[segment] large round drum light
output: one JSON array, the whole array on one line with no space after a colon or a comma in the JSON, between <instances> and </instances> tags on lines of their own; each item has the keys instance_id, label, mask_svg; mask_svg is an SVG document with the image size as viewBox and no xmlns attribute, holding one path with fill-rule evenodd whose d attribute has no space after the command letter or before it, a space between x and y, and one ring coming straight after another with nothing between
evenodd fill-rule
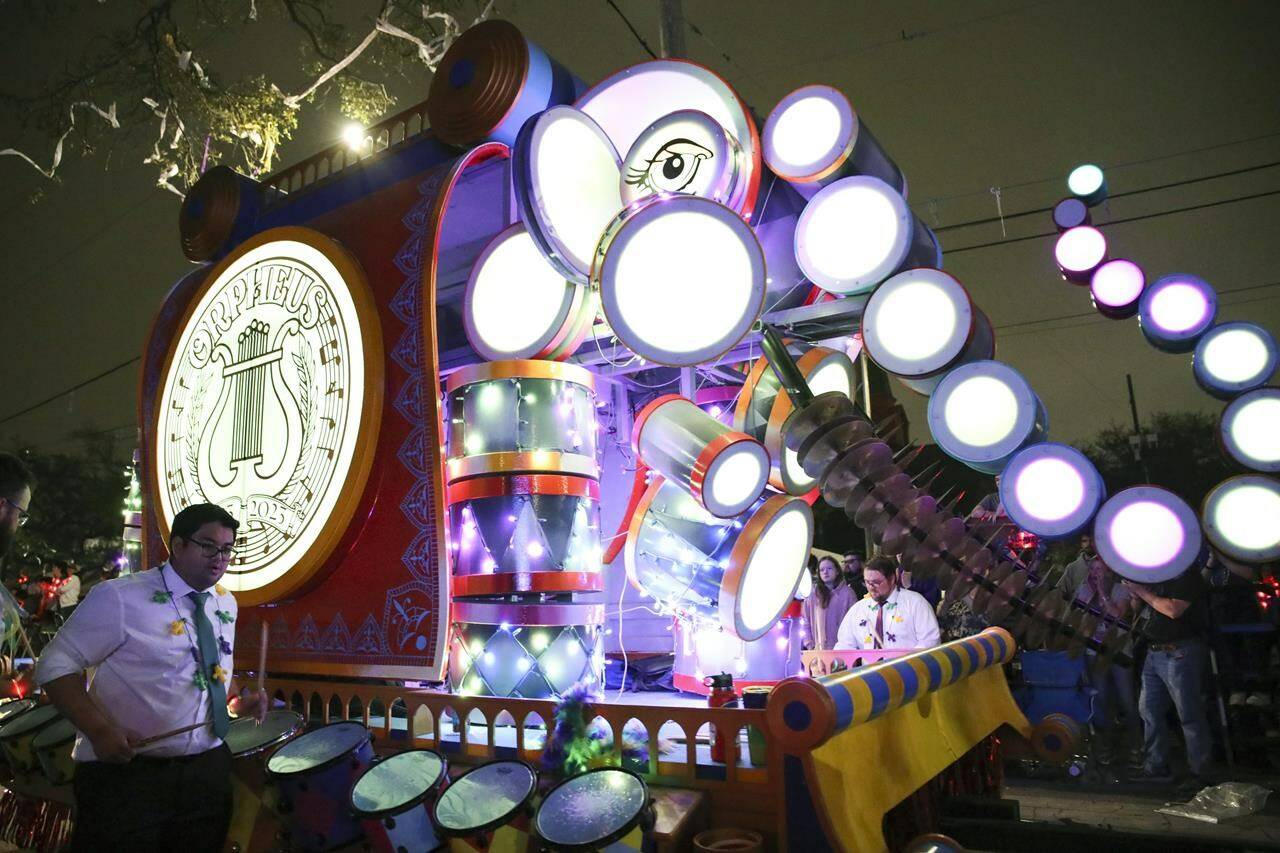
<instances>
[{"instance_id":1,"label":"large round drum light","mask_svg":"<svg viewBox=\"0 0 1280 853\"><path fill-rule=\"evenodd\" d=\"M626 205L657 193L675 193L702 196L739 211L742 207L747 190L745 178L745 160L740 144L715 119L698 110L682 110L663 117L646 129L627 152L623 165L621 196Z\"/></svg>"},{"instance_id":2,"label":"large round drum light","mask_svg":"<svg viewBox=\"0 0 1280 853\"><path fill-rule=\"evenodd\" d=\"M1075 168L1069 175L1067 181L1069 191L1088 205L1092 207L1104 201L1108 195L1108 188L1104 172L1101 168L1093 164L1084 164Z\"/></svg>"},{"instance_id":3,"label":"large round drum light","mask_svg":"<svg viewBox=\"0 0 1280 853\"><path fill-rule=\"evenodd\" d=\"M1144 335L1152 345L1166 352L1181 353L1193 350L1200 338L1214 323L1218 305L1216 292L1207 282L1195 276L1184 274L1176 274L1162 277L1145 289L1139 304L1139 320Z\"/></svg>"},{"instance_id":4,"label":"large round drum light","mask_svg":"<svg viewBox=\"0 0 1280 853\"><path fill-rule=\"evenodd\" d=\"M628 208L608 228L599 246L599 260L592 273L609 324L621 342L643 358L662 364L685 367L714 359L731 349L746 334L761 312L765 293L765 265L762 250L751 229L731 210L706 198L678 196L652 196Z\"/></svg>"},{"instance_id":5,"label":"large round drum light","mask_svg":"<svg viewBox=\"0 0 1280 853\"><path fill-rule=\"evenodd\" d=\"M1229 457L1246 468L1265 473L1280 473L1280 388L1268 386L1248 392L1236 398L1224 410L1219 427L1220 439Z\"/></svg>"},{"instance_id":6,"label":"large round drum light","mask_svg":"<svg viewBox=\"0 0 1280 853\"><path fill-rule=\"evenodd\" d=\"M1056 262L1064 278L1069 281L1078 284L1087 284L1093 272L1106 260L1107 250L1106 240L1101 231L1091 226L1082 225L1067 230L1061 233L1055 245L1054 254Z\"/></svg>"},{"instance_id":7,"label":"large round drum light","mask_svg":"<svg viewBox=\"0 0 1280 853\"><path fill-rule=\"evenodd\" d=\"M928 417L932 435L942 449L954 458L975 469L989 473L1000 472L1011 456L1025 445L1042 441L1047 433L1047 416L1040 400L1024 377L1016 370L1000 362L983 360L956 367L943 378L928 401Z\"/></svg>"},{"instance_id":8,"label":"large round drum light","mask_svg":"<svg viewBox=\"0 0 1280 853\"><path fill-rule=\"evenodd\" d=\"M1053 442L1043 442L1026 447L1014 454L1004 469L999 488L1001 502L1014 524L1044 539L1063 539L1076 535L1092 521L1105 495L1105 485L1095 466L1083 453L1071 446Z\"/></svg>"},{"instance_id":9,"label":"large round drum light","mask_svg":"<svg viewBox=\"0 0 1280 853\"><path fill-rule=\"evenodd\" d=\"M1228 479L1214 488L1205 498L1202 514L1203 529L1212 546L1230 557L1248 563L1262 563L1280 559L1280 482L1271 477L1256 475L1242 475Z\"/></svg>"},{"instance_id":10,"label":"large round drum light","mask_svg":"<svg viewBox=\"0 0 1280 853\"><path fill-rule=\"evenodd\" d=\"M1114 319L1125 319L1137 313L1138 304L1146 285L1145 275L1138 265L1126 259L1118 258L1104 262L1093 272L1090 280L1091 296L1096 310L1105 316Z\"/></svg>"},{"instance_id":11,"label":"large round drum light","mask_svg":"<svg viewBox=\"0 0 1280 853\"><path fill-rule=\"evenodd\" d=\"M1241 393L1263 386L1275 372L1277 364L1277 345L1273 336L1265 329L1255 324L1246 322L1231 322L1215 326L1202 337L1196 347L1193 360L1193 373L1198 384L1207 392L1221 399L1229 399Z\"/></svg>"},{"instance_id":12,"label":"large round drum light","mask_svg":"<svg viewBox=\"0 0 1280 853\"><path fill-rule=\"evenodd\" d=\"M1138 486L1119 492L1104 503L1095 518L1094 536L1097 552L1106 565L1122 577L1141 583L1159 583L1179 576L1194 564L1201 552L1202 540L1199 522L1190 506L1171 492L1155 486Z\"/></svg>"},{"instance_id":13,"label":"large round drum light","mask_svg":"<svg viewBox=\"0 0 1280 853\"><path fill-rule=\"evenodd\" d=\"M935 236L911 211L902 196L885 182L873 177L855 176L842 179L824 188L810 199L801 215L795 235L796 258L801 268L813 283L828 292L843 295L865 292L900 270L908 267L941 265L941 251Z\"/></svg>"}]
</instances>

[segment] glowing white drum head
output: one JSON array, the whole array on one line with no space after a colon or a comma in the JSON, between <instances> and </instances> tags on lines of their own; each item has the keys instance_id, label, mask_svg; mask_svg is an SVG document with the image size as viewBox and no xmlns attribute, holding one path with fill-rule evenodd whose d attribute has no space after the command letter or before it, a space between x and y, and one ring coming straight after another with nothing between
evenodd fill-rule
<instances>
[{"instance_id":1,"label":"glowing white drum head","mask_svg":"<svg viewBox=\"0 0 1280 853\"><path fill-rule=\"evenodd\" d=\"M695 195L711 199L735 210L741 210L747 186L742 179L744 159L740 145L717 121L706 114L695 110L682 110L659 119L642 133L628 152L623 164L621 195L625 205L659 193Z\"/></svg>"},{"instance_id":2,"label":"glowing white drum head","mask_svg":"<svg viewBox=\"0 0 1280 853\"><path fill-rule=\"evenodd\" d=\"M947 369L961 362L992 357L994 350L994 341L989 323L975 306L959 281L941 270L927 267L904 271L885 282L872 295L864 309L862 331L866 351L875 363L919 393L931 393Z\"/></svg>"},{"instance_id":3,"label":"glowing white drum head","mask_svg":"<svg viewBox=\"0 0 1280 853\"><path fill-rule=\"evenodd\" d=\"M1227 479L1212 490L1205 498L1202 513L1203 531L1213 547L1234 559L1248 563L1262 563L1280 559L1280 481L1262 475L1242 475Z\"/></svg>"},{"instance_id":4,"label":"glowing white drum head","mask_svg":"<svg viewBox=\"0 0 1280 853\"><path fill-rule=\"evenodd\" d=\"M1229 399L1238 394L1263 386L1275 372L1277 364L1277 345L1273 336L1265 329L1255 324L1246 322L1229 322L1212 327L1198 342L1193 356L1193 373L1198 384L1207 392L1221 399Z\"/></svg>"},{"instance_id":5,"label":"glowing white drum head","mask_svg":"<svg viewBox=\"0 0 1280 853\"><path fill-rule=\"evenodd\" d=\"M584 285L588 280L594 253L605 228L623 206L619 190L621 167L619 155L605 132L589 117L571 106L556 106L545 111L522 127L512 154L512 170L520 216L531 237L555 269L567 279Z\"/></svg>"},{"instance_id":6,"label":"glowing white drum head","mask_svg":"<svg viewBox=\"0 0 1280 853\"><path fill-rule=\"evenodd\" d=\"M1092 521L1105 495L1105 485L1095 466L1086 456L1074 447L1054 442L1043 442L1026 447L1014 454L1005 467L1000 482L1000 500L1011 520L1020 528L1045 539L1061 539L1074 536Z\"/></svg>"},{"instance_id":7,"label":"glowing white drum head","mask_svg":"<svg viewBox=\"0 0 1280 853\"><path fill-rule=\"evenodd\" d=\"M1194 564L1201 552L1202 540L1199 522L1190 506L1171 492L1155 486L1138 486L1121 491L1106 501L1097 513L1094 524L1094 538L1097 552L1106 565L1122 577L1139 583L1159 583L1179 576Z\"/></svg>"},{"instance_id":8,"label":"glowing white drum head","mask_svg":"<svg viewBox=\"0 0 1280 853\"><path fill-rule=\"evenodd\" d=\"M1092 274L1090 280L1091 295L1095 308L1105 316L1115 319L1124 319L1132 316L1137 312L1138 304L1146 285L1145 275L1138 265L1126 259L1116 258L1101 264Z\"/></svg>"},{"instance_id":9,"label":"glowing white drum head","mask_svg":"<svg viewBox=\"0 0 1280 853\"><path fill-rule=\"evenodd\" d=\"M609 325L622 343L649 361L674 366L688 366L717 358L738 343L761 313L765 292L765 265L762 250L749 226L733 211L706 198L678 196L654 196L630 207L610 225L600 245L599 261L592 272Z\"/></svg>"},{"instance_id":10,"label":"glowing white drum head","mask_svg":"<svg viewBox=\"0 0 1280 853\"><path fill-rule=\"evenodd\" d=\"M1107 251L1107 242L1101 231L1091 226L1083 225L1062 231L1056 243L1054 251L1055 259L1064 277L1069 281L1079 284L1088 283L1091 275L1106 259Z\"/></svg>"},{"instance_id":11,"label":"glowing white drum head","mask_svg":"<svg viewBox=\"0 0 1280 853\"><path fill-rule=\"evenodd\" d=\"M1024 377L1014 368L997 361L981 360L960 366L947 373L932 394L928 406L928 418L932 435L942 449L954 458L977 470L992 473L1000 472L1012 454L1026 445L1042 441L1047 433L1047 416L1040 400Z\"/></svg>"},{"instance_id":12,"label":"glowing white drum head","mask_svg":"<svg viewBox=\"0 0 1280 853\"><path fill-rule=\"evenodd\" d=\"M1280 388L1268 386L1248 392L1238 397L1227 406L1220 421L1219 434L1223 446L1230 458L1249 469L1265 473L1280 473Z\"/></svg>"},{"instance_id":13,"label":"glowing white drum head","mask_svg":"<svg viewBox=\"0 0 1280 853\"><path fill-rule=\"evenodd\" d=\"M1214 323L1218 305L1216 292L1208 283L1198 277L1186 274L1176 274L1162 277L1145 289L1139 303L1139 321L1144 335L1152 345L1166 352L1181 353L1193 350L1200 338Z\"/></svg>"},{"instance_id":14,"label":"glowing white drum head","mask_svg":"<svg viewBox=\"0 0 1280 853\"><path fill-rule=\"evenodd\" d=\"M750 221L754 211L762 173L759 133L746 107L733 88L712 71L697 64L680 60L660 59L641 63L619 71L590 89L576 101L576 106L599 124L618 152L629 152L643 132L659 119L679 111L695 109L712 117L741 145L743 153L742 180L745 190L738 213Z\"/></svg>"}]
</instances>

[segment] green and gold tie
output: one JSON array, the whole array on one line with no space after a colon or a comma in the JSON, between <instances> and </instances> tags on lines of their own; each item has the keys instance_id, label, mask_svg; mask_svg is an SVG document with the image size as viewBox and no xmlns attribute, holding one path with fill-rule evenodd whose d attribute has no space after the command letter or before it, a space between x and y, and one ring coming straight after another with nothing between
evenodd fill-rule
<instances>
[{"instance_id":1,"label":"green and gold tie","mask_svg":"<svg viewBox=\"0 0 1280 853\"><path fill-rule=\"evenodd\" d=\"M214 736L224 738L229 728L230 720L226 705L227 699L225 686L221 680L213 677L214 667L220 663L220 654L219 645L212 626L205 612L205 604L210 594L206 592L190 592L189 597L194 601L194 623L196 627L202 670L207 679L209 696L211 704Z\"/></svg>"}]
</instances>

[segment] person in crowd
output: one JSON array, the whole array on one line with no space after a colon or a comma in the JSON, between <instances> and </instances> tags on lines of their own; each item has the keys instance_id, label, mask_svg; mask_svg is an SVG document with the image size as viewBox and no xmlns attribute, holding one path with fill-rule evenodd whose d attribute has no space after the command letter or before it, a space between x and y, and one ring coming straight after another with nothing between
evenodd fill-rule
<instances>
[{"instance_id":1,"label":"person in crowd","mask_svg":"<svg viewBox=\"0 0 1280 853\"><path fill-rule=\"evenodd\" d=\"M941 642L948 642L975 635L990 627L990 623L984 614L977 612L973 605L979 587L973 585L967 593L954 599L943 598L938 607L938 619Z\"/></svg>"},{"instance_id":2,"label":"person in crowd","mask_svg":"<svg viewBox=\"0 0 1280 853\"><path fill-rule=\"evenodd\" d=\"M231 813L231 755L224 741L231 714L264 718L269 703L264 691L237 695L230 679L237 607L234 597L219 584L234 554L238 521L216 504L195 504L180 511L172 520L168 561L158 568L96 585L47 647L37 663L37 682L78 733L73 750L76 817L71 851L146 850L221 851ZM85 686L85 670L97 668L88 691Z\"/></svg>"},{"instance_id":3,"label":"person in crowd","mask_svg":"<svg viewBox=\"0 0 1280 853\"><path fill-rule=\"evenodd\" d=\"M1142 671L1139 705L1144 731L1144 760L1142 779L1154 782L1171 781L1167 713L1172 701L1183 730L1190 774L1181 787L1188 790L1201 788L1211 760L1212 744L1202 687L1207 656L1206 637L1207 586L1197 565L1173 579L1151 586L1124 580L1124 586L1150 610L1145 632L1149 643Z\"/></svg>"},{"instance_id":4,"label":"person in crowd","mask_svg":"<svg viewBox=\"0 0 1280 853\"><path fill-rule=\"evenodd\" d=\"M1096 691L1092 724L1098 736L1098 758L1104 764L1109 764L1117 746L1126 751L1133 760L1141 757L1142 731L1135 692L1134 678L1131 668L1113 664L1102 672L1090 665L1091 685ZM1088 572L1075 591L1074 599L1100 616L1092 638L1101 642L1107 633L1109 625L1119 620L1129 620L1136 601L1114 573L1094 554L1088 563ZM1123 739L1117 745L1116 734L1120 729L1123 717ZM1086 650L1091 662L1097 652Z\"/></svg>"},{"instance_id":5,"label":"person in crowd","mask_svg":"<svg viewBox=\"0 0 1280 853\"><path fill-rule=\"evenodd\" d=\"M897 570L897 583L901 588L916 592L925 598L931 608L936 609L942 597L942 591L936 581L931 578L914 578L912 572L904 570L900 564Z\"/></svg>"},{"instance_id":6,"label":"person in crowd","mask_svg":"<svg viewBox=\"0 0 1280 853\"><path fill-rule=\"evenodd\" d=\"M58 605L64 616L69 616L71 611L76 607L79 601L81 590L81 583L76 564L72 562L61 563L62 575L62 583L58 590Z\"/></svg>"},{"instance_id":7,"label":"person in crowd","mask_svg":"<svg viewBox=\"0 0 1280 853\"><path fill-rule=\"evenodd\" d=\"M851 551L843 555L841 566L844 580L854 592L854 601L858 600L865 596L867 592L863 580L863 558L861 554Z\"/></svg>"},{"instance_id":8,"label":"person in crowd","mask_svg":"<svg viewBox=\"0 0 1280 853\"><path fill-rule=\"evenodd\" d=\"M841 570L834 557L825 556L818 560L813 591L803 604L804 616L809 627L813 649L821 651L831 650L835 647L837 635L843 618L857 600L857 595L848 582L848 578Z\"/></svg>"},{"instance_id":9,"label":"person in crowd","mask_svg":"<svg viewBox=\"0 0 1280 853\"><path fill-rule=\"evenodd\" d=\"M841 622L838 633L836 649L917 649L938 645L940 635L938 623L933 610L923 596L898 586L895 562L887 557L875 557L867 562L862 575L869 595L857 602Z\"/></svg>"},{"instance_id":10,"label":"person in crowd","mask_svg":"<svg viewBox=\"0 0 1280 853\"><path fill-rule=\"evenodd\" d=\"M1073 598L1089 574L1092 562L1098 559L1094 545L1092 534L1088 532L1081 535L1080 540L1080 550L1076 559L1069 563L1058 580L1057 586L1063 597L1068 599Z\"/></svg>"},{"instance_id":11,"label":"person in crowd","mask_svg":"<svg viewBox=\"0 0 1280 853\"><path fill-rule=\"evenodd\" d=\"M19 528L27 523L30 517L29 510L35 481L29 469L17 456L7 453L0 453L0 566L4 564L5 557Z\"/></svg>"}]
</instances>

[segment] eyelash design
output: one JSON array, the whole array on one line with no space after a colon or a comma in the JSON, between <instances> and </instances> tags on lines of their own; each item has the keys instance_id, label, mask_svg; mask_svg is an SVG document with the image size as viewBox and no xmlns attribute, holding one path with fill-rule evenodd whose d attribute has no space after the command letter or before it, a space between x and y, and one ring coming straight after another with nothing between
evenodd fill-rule
<instances>
[{"instance_id":1,"label":"eyelash design","mask_svg":"<svg viewBox=\"0 0 1280 853\"><path fill-rule=\"evenodd\" d=\"M667 142L643 166L629 168L625 183L653 193L661 192L676 193L682 192L696 177L702 162L714 156L712 151L697 143L685 138L677 138ZM661 167L659 176L654 176L655 166ZM675 172L668 174L674 166Z\"/></svg>"}]
</instances>

